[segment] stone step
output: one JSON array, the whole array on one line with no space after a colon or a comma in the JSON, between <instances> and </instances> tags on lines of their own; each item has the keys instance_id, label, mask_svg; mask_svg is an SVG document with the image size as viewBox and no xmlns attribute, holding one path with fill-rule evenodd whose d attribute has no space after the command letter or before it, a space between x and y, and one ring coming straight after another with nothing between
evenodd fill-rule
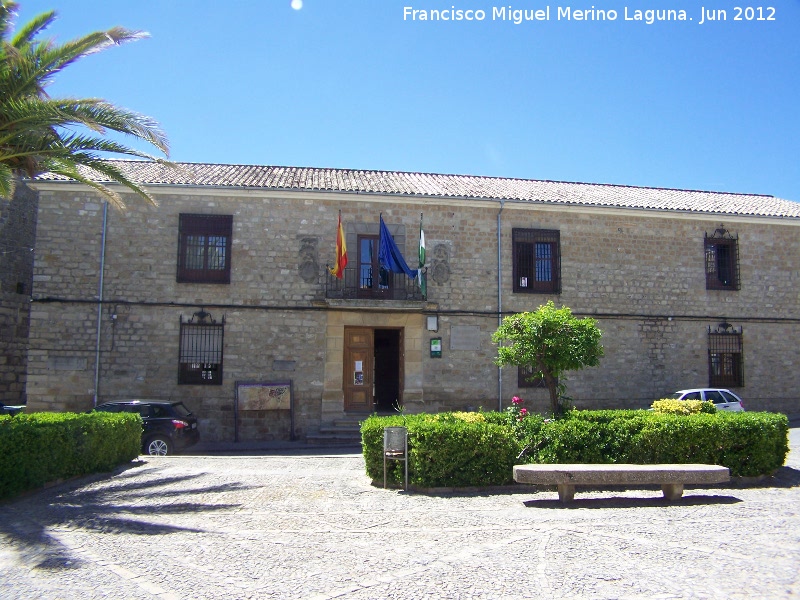
<instances>
[{"instance_id":1,"label":"stone step","mask_svg":"<svg viewBox=\"0 0 800 600\"><path fill-rule=\"evenodd\" d=\"M360 435L360 424L335 424L331 425L320 425L320 432L334 432L332 433L340 432L350 434L356 434Z\"/></svg>"},{"instance_id":2,"label":"stone step","mask_svg":"<svg viewBox=\"0 0 800 600\"><path fill-rule=\"evenodd\" d=\"M322 445L342 446L346 445L359 446L361 442L360 423L364 417L341 417L333 420L333 422L321 425L318 433L311 434L306 437L309 444Z\"/></svg>"},{"instance_id":3,"label":"stone step","mask_svg":"<svg viewBox=\"0 0 800 600\"><path fill-rule=\"evenodd\" d=\"M311 434L306 437L306 442L311 445L330 446L347 446L360 447L361 441L360 435L345 435L334 433L321 433L317 434Z\"/></svg>"}]
</instances>

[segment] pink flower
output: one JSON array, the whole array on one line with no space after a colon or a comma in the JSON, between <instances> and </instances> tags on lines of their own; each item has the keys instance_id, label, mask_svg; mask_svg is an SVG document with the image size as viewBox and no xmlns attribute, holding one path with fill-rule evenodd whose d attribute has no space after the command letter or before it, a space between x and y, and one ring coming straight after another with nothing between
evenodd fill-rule
<instances>
[{"instance_id":1,"label":"pink flower","mask_svg":"<svg viewBox=\"0 0 800 600\"><path fill-rule=\"evenodd\" d=\"M523 408L519 410L519 418L520 420L527 416L528 412L527 409Z\"/></svg>"},{"instance_id":2,"label":"pink flower","mask_svg":"<svg viewBox=\"0 0 800 600\"><path fill-rule=\"evenodd\" d=\"M522 399L516 396L513 396L511 400L513 404L517 405L522 403L523 401Z\"/></svg>"}]
</instances>

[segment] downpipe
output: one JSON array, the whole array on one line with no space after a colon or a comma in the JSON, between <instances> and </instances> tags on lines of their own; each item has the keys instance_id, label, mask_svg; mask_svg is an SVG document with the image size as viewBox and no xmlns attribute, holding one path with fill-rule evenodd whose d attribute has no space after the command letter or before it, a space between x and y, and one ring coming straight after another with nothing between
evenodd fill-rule
<instances>
[{"instance_id":1,"label":"downpipe","mask_svg":"<svg viewBox=\"0 0 800 600\"><path fill-rule=\"evenodd\" d=\"M102 322L102 311L104 296L104 270L107 228L108 206L108 202L103 201L103 214L100 261L97 300L96 346L95 351L95 366L94 383L93 406L97 407L98 399L98 392L100 377L101 332Z\"/></svg>"},{"instance_id":2,"label":"downpipe","mask_svg":"<svg viewBox=\"0 0 800 600\"><path fill-rule=\"evenodd\" d=\"M497 283L498 329L502 323L502 240L501 217L504 207L505 200L500 199L500 209L497 215L497 275L498 279ZM498 411L502 411L502 367L498 365Z\"/></svg>"}]
</instances>

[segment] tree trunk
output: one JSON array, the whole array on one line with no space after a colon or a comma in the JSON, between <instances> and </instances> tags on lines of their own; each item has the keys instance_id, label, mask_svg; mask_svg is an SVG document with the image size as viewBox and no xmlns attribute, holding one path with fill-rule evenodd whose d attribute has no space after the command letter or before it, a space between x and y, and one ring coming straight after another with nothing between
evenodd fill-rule
<instances>
[{"instance_id":1,"label":"tree trunk","mask_svg":"<svg viewBox=\"0 0 800 600\"><path fill-rule=\"evenodd\" d=\"M549 392L551 405L551 411L554 417L560 416L562 412L558 394L558 385L557 380L553 375L550 370L540 363L539 368L542 373Z\"/></svg>"}]
</instances>

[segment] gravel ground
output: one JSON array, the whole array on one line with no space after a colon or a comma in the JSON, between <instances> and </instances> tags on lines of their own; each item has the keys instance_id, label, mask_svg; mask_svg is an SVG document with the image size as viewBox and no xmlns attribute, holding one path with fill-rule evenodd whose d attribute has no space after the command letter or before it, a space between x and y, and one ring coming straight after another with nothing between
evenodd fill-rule
<instances>
[{"instance_id":1,"label":"gravel ground","mask_svg":"<svg viewBox=\"0 0 800 600\"><path fill-rule=\"evenodd\" d=\"M668 503L657 488L641 490L577 490L575 503L562 506L555 490L522 486L481 492L425 493L381 489L368 480L360 454L273 449L236 456L206 447L209 454L141 459L113 473L79 479L0 504L0 599L246 599L279 598L293 599L544 598L552 599L793 598L800 596L800 429L793 428L790 435L792 450L785 466L774 477L705 489L688 488L680 501Z\"/></svg>"}]
</instances>

